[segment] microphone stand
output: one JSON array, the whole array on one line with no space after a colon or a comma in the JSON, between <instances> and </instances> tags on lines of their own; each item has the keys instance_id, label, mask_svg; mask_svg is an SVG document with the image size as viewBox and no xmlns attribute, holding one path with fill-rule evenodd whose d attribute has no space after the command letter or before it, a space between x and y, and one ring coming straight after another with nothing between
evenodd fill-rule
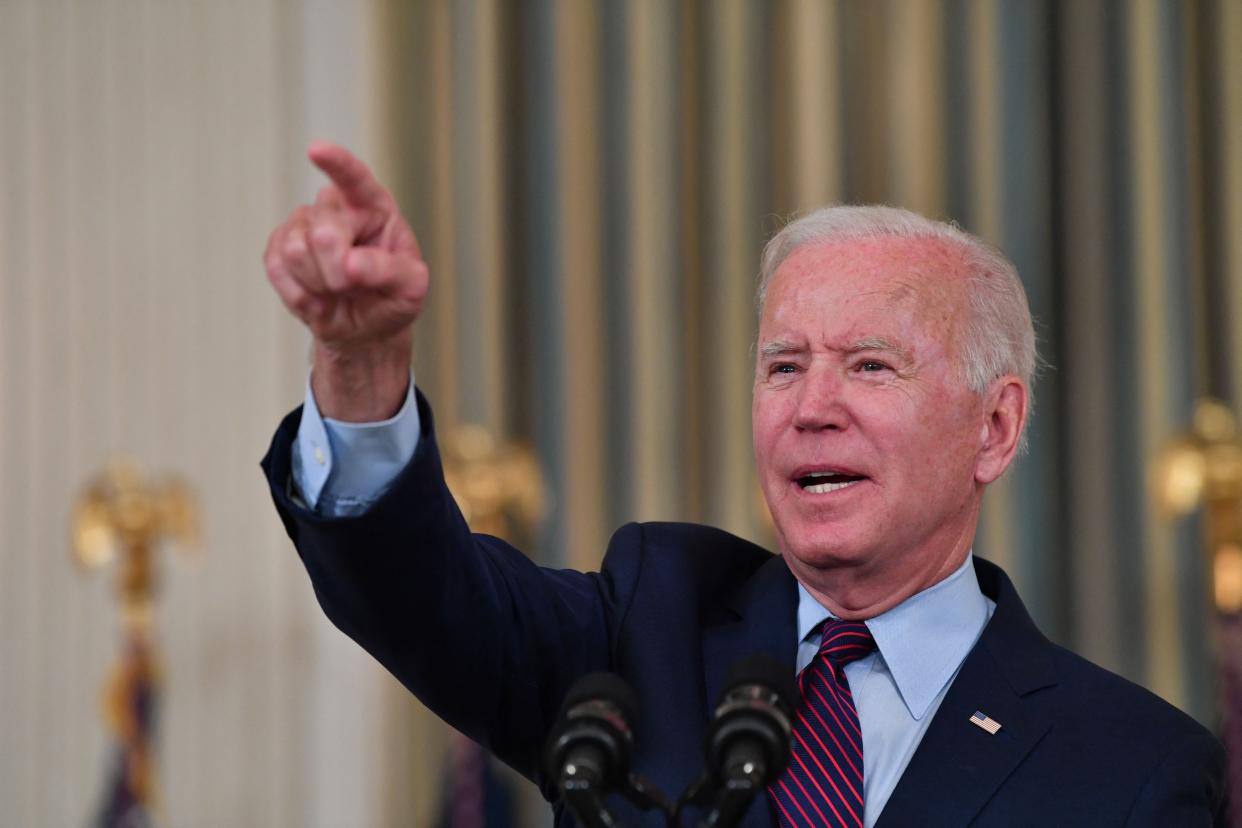
<instances>
[{"instance_id":1,"label":"microphone stand","mask_svg":"<svg viewBox=\"0 0 1242 828\"><path fill-rule=\"evenodd\" d=\"M684 793L670 813L668 821L670 826L680 826L683 810L689 806L711 809L697 822L698 828L732 828L740 822L755 795L764 790L762 770L748 762L738 769L740 773L730 775L720 787L714 785L711 778L706 774L699 779Z\"/></svg>"},{"instance_id":2,"label":"microphone stand","mask_svg":"<svg viewBox=\"0 0 1242 828\"><path fill-rule=\"evenodd\" d=\"M583 780L569 780L563 786L563 795L566 803L577 820L585 828L621 828L621 825L606 806L594 785Z\"/></svg>"},{"instance_id":3,"label":"microphone stand","mask_svg":"<svg viewBox=\"0 0 1242 828\"><path fill-rule=\"evenodd\" d=\"M761 775L748 764L749 771L729 778L720 792L713 809L699 822L700 828L732 828L738 824L756 794L763 790Z\"/></svg>"},{"instance_id":4,"label":"microphone stand","mask_svg":"<svg viewBox=\"0 0 1242 828\"><path fill-rule=\"evenodd\" d=\"M567 806L584 828L623 828L623 824L609 810L598 790L597 777L574 764L566 768L560 787ZM643 811L657 810L664 815L668 828L678 828L671 799L659 789L637 775L629 774L617 793Z\"/></svg>"}]
</instances>

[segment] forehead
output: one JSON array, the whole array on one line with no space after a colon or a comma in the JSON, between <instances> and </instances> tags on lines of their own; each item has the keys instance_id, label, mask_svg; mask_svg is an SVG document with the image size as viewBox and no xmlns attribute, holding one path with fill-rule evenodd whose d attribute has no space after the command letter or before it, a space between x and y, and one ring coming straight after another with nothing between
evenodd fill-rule
<instances>
[{"instance_id":1,"label":"forehead","mask_svg":"<svg viewBox=\"0 0 1242 828\"><path fill-rule=\"evenodd\" d=\"M848 312L877 311L928 323L948 336L964 299L965 269L961 250L952 242L938 239L886 237L882 238L807 243L789 255L771 278L763 310L761 328L819 317L826 323Z\"/></svg>"}]
</instances>

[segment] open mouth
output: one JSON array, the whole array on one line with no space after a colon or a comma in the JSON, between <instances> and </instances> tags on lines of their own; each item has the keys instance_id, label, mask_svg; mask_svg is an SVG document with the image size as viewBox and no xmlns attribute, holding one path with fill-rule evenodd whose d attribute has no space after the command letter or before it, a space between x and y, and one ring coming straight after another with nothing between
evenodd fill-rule
<instances>
[{"instance_id":1,"label":"open mouth","mask_svg":"<svg viewBox=\"0 0 1242 828\"><path fill-rule=\"evenodd\" d=\"M863 476L837 472L810 472L795 479L801 488L809 493L820 494L833 492L849 487L867 478Z\"/></svg>"}]
</instances>

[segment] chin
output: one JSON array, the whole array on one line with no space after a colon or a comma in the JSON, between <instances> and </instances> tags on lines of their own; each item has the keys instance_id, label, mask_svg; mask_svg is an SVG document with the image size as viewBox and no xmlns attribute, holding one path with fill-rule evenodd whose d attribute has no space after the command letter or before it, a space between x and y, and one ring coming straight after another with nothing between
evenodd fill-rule
<instances>
[{"instance_id":1,"label":"chin","mask_svg":"<svg viewBox=\"0 0 1242 828\"><path fill-rule=\"evenodd\" d=\"M849 532L831 528L817 527L812 530L803 529L787 533L778 531L782 553L795 559L804 566L816 569L824 569L846 566L856 566L867 563L875 558L875 547Z\"/></svg>"}]
</instances>

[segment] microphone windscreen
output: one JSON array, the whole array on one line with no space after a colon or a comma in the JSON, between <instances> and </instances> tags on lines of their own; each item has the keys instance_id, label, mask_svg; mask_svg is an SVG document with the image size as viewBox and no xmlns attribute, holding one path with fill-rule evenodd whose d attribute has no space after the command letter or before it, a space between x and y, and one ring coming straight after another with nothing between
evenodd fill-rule
<instances>
[{"instance_id":1,"label":"microphone windscreen","mask_svg":"<svg viewBox=\"0 0 1242 828\"><path fill-rule=\"evenodd\" d=\"M618 675L606 672L597 672L585 675L576 680L567 693L563 705L563 711L567 711L576 705L588 701L605 701L614 705L632 728L636 720L638 705L636 695L630 686Z\"/></svg>"},{"instance_id":2,"label":"microphone windscreen","mask_svg":"<svg viewBox=\"0 0 1242 828\"><path fill-rule=\"evenodd\" d=\"M737 661L729 669L722 688L721 701L733 690L739 687L750 685L759 685L771 689L786 707L788 712L796 708L798 696L794 679L788 666L770 657L763 655L751 655Z\"/></svg>"}]
</instances>

